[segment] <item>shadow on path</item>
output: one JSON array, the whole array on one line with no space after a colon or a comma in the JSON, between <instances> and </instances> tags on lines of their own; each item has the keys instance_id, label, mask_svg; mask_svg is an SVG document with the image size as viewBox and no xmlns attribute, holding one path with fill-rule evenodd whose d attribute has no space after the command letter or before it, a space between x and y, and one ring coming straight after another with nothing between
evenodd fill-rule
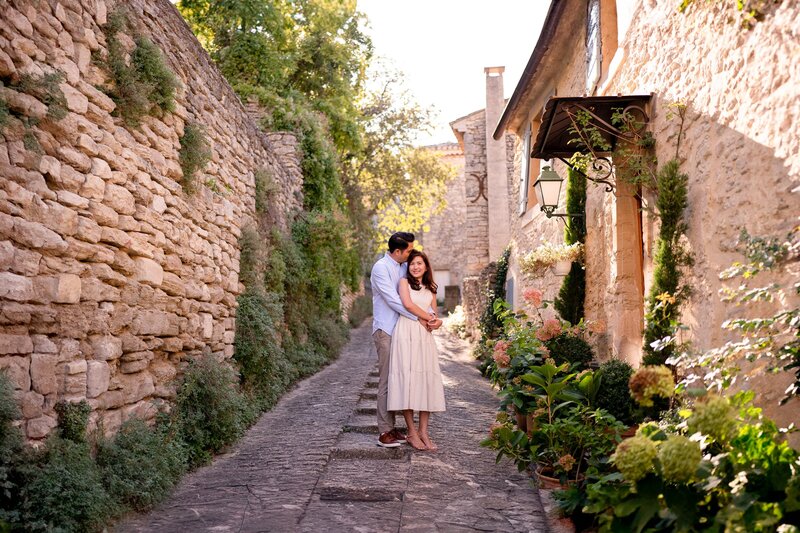
<instances>
[{"instance_id":1,"label":"shadow on path","mask_svg":"<svg viewBox=\"0 0 800 533\"><path fill-rule=\"evenodd\" d=\"M351 339L336 362L299 384L253 426L231 452L185 477L171 498L147 515L136 516L116 526L117 532L240 531L308 532L349 531L367 532L430 531L465 532L478 531L504 531L548 532L537 490L531 488L529 476L518 473L512 463L505 461L496 466L493 451L478 447L494 418L498 401L495 393L480 375L465 342L444 333L437 334L448 412L431 416L431 435L440 447L437 452L415 452L408 446L392 449L378 448L375 417L376 359L369 321L351 332Z\"/></svg>"}]
</instances>

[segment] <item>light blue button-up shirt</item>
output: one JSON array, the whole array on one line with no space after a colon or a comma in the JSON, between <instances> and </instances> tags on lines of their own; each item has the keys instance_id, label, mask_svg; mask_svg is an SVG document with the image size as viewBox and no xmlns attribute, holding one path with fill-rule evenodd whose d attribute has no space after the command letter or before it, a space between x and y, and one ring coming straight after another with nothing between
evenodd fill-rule
<instances>
[{"instance_id":1,"label":"light blue button-up shirt","mask_svg":"<svg viewBox=\"0 0 800 533\"><path fill-rule=\"evenodd\" d=\"M401 314L413 320L417 320L417 317L405 309L398 294L398 286L400 278L405 276L407 265L397 263L387 252L381 259L376 262L372 269L370 277L373 295L373 332L381 330L391 335Z\"/></svg>"}]
</instances>

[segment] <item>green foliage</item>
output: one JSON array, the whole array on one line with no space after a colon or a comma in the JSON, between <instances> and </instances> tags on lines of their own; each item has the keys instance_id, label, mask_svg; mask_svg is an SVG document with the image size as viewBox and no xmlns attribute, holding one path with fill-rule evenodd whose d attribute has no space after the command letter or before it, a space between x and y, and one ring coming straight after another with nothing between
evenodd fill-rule
<instances>
[{"instance_id":1,"label":"green foliage","mask_svg":"<svg viewBox=\"0 0 800 533\"><path fill-rule=\"evenodd\" d=\"M730 7L734 11L737 13L741 28L749 30L753 28L757 22L763 20L766 15L769 4L779 4L782 0L724 0ZM680 12L685 12L691 5L695 3L695 0L680 0L679 9ZM712 0L706 0L707 3Z\"/></svg>"},{"instance_id":2,"label":"green foliage","mask_svg":"<svg viewBox=\"0 0 800 533\"><path fill-rule=\"evenodd\" d=\"M135 39L136 47L130 55L130 64L136 75L136 80L148 90L147 98L153 109L163 113L175 111L175 93L180 85L175 75L166 64L159 48L146 37L139 37Z\"/></svg>"},{"instance_id":3,"label":"green foliage","mask_svg":"<svg viewBox=\"0 0 800 533\"><path fill-rule=\"evenodd\" d=\"M800 510L796 504L797 470L798 452L789 447L779 429L751 405L753 393L739 393L730 402L738 413L735 419L735 430L731 433L725 432L724 440L717 440L713 434L703 433L703 454L701 458L699 441L689 440L685 424L670 427L646 426L636 439L650 440L650 447L657 450L657 461L633 453L635 446L619 446L616 460L624 464L623 474L610 474L587 486L588 504L584 510L597 515L601 531L744 531L761 532L792 531L787 526L800 521ZM683 414L687 419L692 415L691 411Z\"/></svg>"},{"instance_id":4,"label":"green foliage","mask_svg":"<svg viewBox=\"0 0 800 533\"><path fill-rule=\"evenodd\" d=\"M23 455L22 435L18 429L11 424L19 417L20 413L14 398L14 389L5 371L0 371L0 525L5 521L14 523L19 520L19 492L22 482L20 478L19 463Z\"/></svg>"},{"instance_id":5,"label":"green foliage","mask_svg":"<svg viewBox=\"0 0 800 533\"><path fill-rule=\"evenodd\" d=\"M536 409L527 411L529 415L526 429L514 429L509 420L493 427L488 438L480 444L498 451L497 461L506 456L511 458L522 471L534 462L548 475L559 477L564 481L575 480L588 473L594 474L608 470L608 458L613 451L623 427L615 418L605 411L594 407L596 395L601 385L599 377L589 370L579 374L569 371L569 364L556 365L546 360L543 364L530 366L527 372L515 380L520 382L520 395L528 398L523 402ZM519 409L516 400L513 404Z\"/></svg>"},{"instance_id":6,"label":"green foliage","mask_svg":"<svg viewBox=\"0 0 800 533\"><path fill-rule=\"evenodd\" d=\"M9 120L9 109L6 101L2 98L0 98L0 131L6 126ZM3 88L2 82L0 82L0 88Z\"/></svg>"},{"instance_id":7,"label":"green foliage","mask_svg":"<svg viewBox=\"0 0 800 533\"><path fill-rule=\"evenodd\" d=\"M25 483L18 502L20 511L19 523L29 530L90 531L99 531L114 512L113 502L104 485L101 471L91 456L89 446L86 442L77 442L52 436L43 451L36 455L23 469Z\"/></svg>"},{"instance_id":8,"label":"green foliage","mask_svg":"<svg viewBox=\"0 0 800 533\"><path fill-rule=\"evenodd\" d=\"M569 363L579 370L586 368L593 358L594 354L592 347L582 338L567 330L555 337L544 342L550 353L550 356L559 364L565 362Z\"/></svg>"},{"instance_id":9,"label":"green foliage","mask_svg":"<svg viewBox=\"0 0 800 533\"><path fill-rule=\"evenodd\" d=\"M364 294L357 297L353 302L348 315L348 321L352 327L357 327L361 325L367 317L372 316L372 299L368 294Z\"/></svg>"},{"instance_id":10,"label":"green foliage","mask_svg":"<svg viewBox=\"0 0 800 533\"><path fill-rule=\"evenodd\" d=\"M585 243L586 231L585 208L587 179L582 173L570 167L568 173L566 196L566 205L567 213L580 216L567 219L565 234L565 243L571 245L577 243ZM573 324L578 324L584 317L585 281L585 270L579 262L573 262L570 271L564 279L554 302L554 307L562 318Z\"/></svg>"},{"instance_id":11,"label":"green foliage","mask_svg":"<svg viewBox=\"0 0 800 533\"><path fill-rule=\"evenodd\" d=\"M195 180L197 172L202 170L210 160L212 156L211 147L206 136L205 129L200 125L190 122L185 124L184 129L184 133L180 140L179 162L183 173L182 184L187 193L195 192L196 186Z\"/></svg>"},{"instance_id":12,"label":"green foliage","mask_svg":"<svg viewBox=\"0 0 800 533\"><path fill-rule=\"evenodd\" d=\"M122 117L128 126L137 127L144 116L174 111L175 94L180 84L174 74L165 63L162 53L154 43L145 37L134 35L135 48L129 55L118 37L118 33L133 33L126 12L122 9L118 9L109 14L107 23L103 28L107 45L107 56L101 62L111 74L112 86L107 90L117 106L115 112Z\"/></svg>"},{"instance_id":13,"label":"green foliage","mask_svg":"<svg viewBox=\"0 0 800 533\"><path fill-rule=\"evenodd\" d=\"M502 328L503 324L499 315L495 310L495 306L496 302L505 300L506 292L505 287L508 268L508 263L510 255L510 249L506 248L496 264L496 271L494 276L490 280L490 286L487 292L487 305L479 320L479 326L482 336L481 343L486 339L497 338L502 332Z\"/></svg>"},{"instance_id":14,"label":"green foliage","mask_svg":"<svg viewBox=\"0 0 800 533\"><path fill-rule=\"evenodd\" d=\"M597 405L607 411L620 421L629 425L635 421L633 417L635 405L628 386L629 381L634 372L633 367L624 361L613 359L602 364L599 369L599 374L602 378L602 385L597 396Z\"/></svg>"},{"instance_id":15,"label":"green foliage","mask_svg":"<svg viewBox=\"0 0 800 533\"><path fill-rule=\"evenodd\" d=\"M66 98L59 85L64 81L64 76L61 70L37 76L26 74L21 75L19 79L12 87L20 91L28 94L34 96L47 106L47 118L56 121L63 119L68 113Z\"/></svg>"},{"instance_id":16,"label":"green foliage","mask_svg":"<svg viewBox=\"0 0 800 533\"><path fill-rule=\"evenodd\" d=\"M784 238L752 237L744 228L739 236L738 249L746 257L744 262L736 262L720 274L720 279L729 283L720 290L722 301L735 306L740 312L722 324L723 329L733 334L733 338L724 344L701 353L685 350L671 358L669 362L685 372L688 377L682 386L687 387L697 371L708 388L719 390L727 389L735 381L743 359L750 361L764 359L768 364L767 370L772 373L781 369L795 373L795 381L786 391L783 403L800 394L800 310L791 298L800 293L800 284L794 283L790 287L762 280L765 275L783 273L797 260L799 231L795 228ZM746 311L753 308L755 313Z\"/></svg>"},{"instance_id":17,"label":"green foliage","mask_svg":"<svg viewBox=\"0 0 800 533\"><path fill-rule=\"evenodd\" d=\"M191 466L197 466L208 462L213 454L218 452L236 440L243 434L248 422L254 418L254 414L246 398L239 390L237 377L232 369L224 363L219 363L211 354L191 361L184 375L176 400L176 427L187 448L188 461Z\"/></svg>"},{"instance_id":18,"label":"green foliage","mask_svg":"<svg viewBox=\"0 0 800 533\"><path fill-rule=\"evenodd\" d=\"M272 406L286 389L297 377L297 370L288 359L279 339L276 316L282 316L282 309L275 295L249 287L238 299L234 358L239 365L244 389L257 399L262 409L266 409Z\"/></svg>"},{"instance_id":19,"label":"green foliage","mask_svg":"<svg viewBox=\"0 0 800 533\"><path fill-rule=\"evenodd\" d=\"M141 512L149 509L166 497L186 469L186 457L182 442L163 424L153 428L148 427L146 423L138 419L132 419L124 423L116 435L109 441L101 441L97 450L97 462L102 471L102 476L108 492L115 501L123 504L129 509Z\"/></svg>"},{"instance_id":20,"label":"green foliage","mask_svg":"<svg viewBox=\"0 0 800 533\"><path fill-rule=\"evenodd\" d=\"M673 159L663 166L658 175L658 193L656 204L661 224L657 241L654 265L653 283L647 301L646 323L644 334L644 364L662 364L674 354L674 344L661 342L674 335L681 305L688 295L688 288L682 284L682 276L681 267L691 264L691 259L681 240L686 231L686 225L683 219L685 209L688 204L687 191L688 176L680 172L678 159Z\"/></svg>"},{"instance_id":21,"label":"green foliage","mask_svg":"<svg viewBox=\"0 0 800 533\"><path fill-rule=\"evenodd\" d=\"M57 403L54 408L58 416L58 426L60 436L64 439L79 443L86 443L86 433L89 414L91 413L91 406L84 400L75 403L63 401Z\"/></svg>"}]
</instances>

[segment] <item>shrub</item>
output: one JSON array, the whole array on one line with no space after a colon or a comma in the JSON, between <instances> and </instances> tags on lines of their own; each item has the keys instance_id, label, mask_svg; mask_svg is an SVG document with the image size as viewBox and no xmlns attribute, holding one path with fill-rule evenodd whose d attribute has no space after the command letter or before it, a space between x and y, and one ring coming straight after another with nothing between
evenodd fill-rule
<instances>
[{"instance_id":1,"label":"shrub","mask_svg":"<svg viewBox=\"0 0 800 533\"><path fill-rule=\"evenodd\" d=\"M147 97L152 107L162 112L172 112L175 108L175 93L180 84L174 74L167 66L158 47L146 37L136 37L136 47L131 54L131 65L139 82L149 89Z\"/></svg>"},{"instance_id":2,"label":"shrub","mask_svg":"<svg viewBox=\"0 0 800 533\"><path fill-rule=\"evenodd\" d=\"M21 521L25 528L32 530L83 531L99 531L112 514L114 508L112 500L104 487L101 471L91 457L88 443L52 437L41 454L25 467L25 485L22 491L21 508Z\"/></svg>"},{"instance_id":3,"label":"shrub","mask_svg":"<svg viewBox=\"0 0 800 533\"><path fill-rule=\"evenodd\" d=\"M466 324L466 314L462 305L457 305L453 311L448 314L446 325L447 330L463 339L467 337Z\"/></svg>"},{"instance_id":4,"label":"shrub","mask_svg":"<svg viewBox=\"0 0 800 533\"><path fill-rule=\"evenodd\" d=\"M154 112L162 113L174 110L175 93L179 85L177 78L166 65L158 47L145 37L135 36L136 47L128 57L125 49L117 37L117 33L130 31L130 24L124 10L117 9L109 15L107 24L103 28L107 44L107 57L103 63L110 72L114 87L109 89L109 94L116 104L116 113L121 116L127 125L136 127L140 124L142 117Z\"/></svg>"},{"instance_id":5,"label":"shrub","mask_svg":"<svg viewBox=\"0 0 800 533\"><path fill-rule=\"evenodd\" d=\"M143 420L131 419L123 424L119 431L111 441L102 441L98 447L97 462L102 471L104 481L108 491L115 500L136 511L145 511L166 497L186 469L186 457L182 442L169 432L165 424L151 429Z\"/></svg>"},{"instance_id":6,"label":"shrub","mask_svg":"<svg viewBox=\"0 0 800 533\"><path fill-rule=\"evenodd\" d=\"M243 388L258 398L261 409L266 409L272 406L280 395L296 377L296 371L287 359L277 336L277 328L273 317L281 313L280 306L274 295L266 292L248 288L238 299L234 358L240 366Z\"/></svg>"},{"instance_id":7,"label":"shrub","mask_svg":"<svg viewBox=\"0 0 800 533\"><path fill-rule=\"evenodd\" d=\"M9 109L7 103L4 99L0 98L0 130L2 130L8 122L9 118ZM2 82L0 82L0 88L2 88Z\"/></svg>"},{"instance_id":8,"label":"shrub","mask_svg":"<svg viewBox=\"0 0 800 533\"><path fill-rule=\"evenodd\" d=\"M27 74L22 74L14 87L23 92L34 96L47 106L47 118L56 121L63 119L68 113L66 98L60 86L64 79L63 72L56 71L38 76Z\"/></svg>"},{"instance_id":9,"label":"shrub","mask_svg":"<svg viewBox=\"0 0 800 533\"><path fill-rule=\"evenodd\" d=\"M628 383L634 372L633 367L624 361L614 359L603 363L600 367L599 372L602 377L601 386L596 399L597 406L606 410L622 422L629 425L633 423L633 415L635 408L635 404L631 396Z\"/></svg>"},{"instance_id":10,"label":"shrub","mask_svg":"<svg viewBox=\"0 0 800 533\"><path fill-rule=\"evenodd\" d=\"M190 361L177 395L175 410L177 428L186 445L189 464L195 466L208 462L211 456L236 440L243 434L247 421L254 416L245 397L238 389L238 380L233 370L225 364L219 362L210 355Z\"/></svg>"},{"instance_id":11,"label":"shrub","mask_svg":"<svg viewBox=\"0 0 800 533\"><path fill-rule=\"evenodd\" d=\"M495 275L490 281L491 285L488 290L486 306L479 320L479 326L482 336L482 340L496 338L503 332L503 325L501 319L495 311L495 303L501 300L505 300L506 294L505 286L508 270L508 265L510 254L510 248L506 248L496 264L497 269Z\"/></svg>"},{"instance_id":12,"label":"shrub","mask_svg":"<svg viewBox=\"0 0 800 533\"><path fill-rule=\"evenodd\" d=\"M367 317L372 316L372 300L369 294L364 294L357 297L354 301L350 309L348 316L348 320L351 326L355 328L361 325Z\"/></svg>"},{"instance_id":13,"label":"shrub","mask_svg":"<svg viewBox=\"0 0 800 533\"><path fill-rule=\"evenodd\" d=\"M559 364L565 362L577 365L579 369L586 368L594 355L591 346L583 339L570 333L569 331L564 331L557 336L544 342L550 352L550 356Z\"/></svg>"},{"instance_id":14,"label":"shrub","mask_svg":"<svg viewBox=\"0 0 800 533\"><path fill-rule=\"evenodd\" d=\"M180 139L179 161L183 173L182 184L184 188L188 193L193 193L196 187L195 182L196 173L204 168L210 160L212 155L211 148L207 140L204 128L201 126L190 122L185 125L184 130L184 134Z\"/></svg>"},{"instance_id":15,"label":"shrub","mask_svg":"<svg viewBox=\"0 0 800 533\"><path fill-rule=\"evenodd\" d=\"M91 407L84 399L79 402L74 403L63 401L56 403L55 410L58 416L58 423L59 433L62 438L79 443L86 442L86 432L89 414L91 413Z\"/></svg>"},{"instance_id":16,"label":"shrub","mask_svg":"<svg viewBox=\"0 0 800 533\"><path fill-rule=\"evenodd\" d=\"M565 244L585 243L586 231L585 209L587 180L585 176L577 170L570 167L568 173L566 196L566 205L567 213L579 216L566 219L565 238ZM585 271L580 263L573 262L570 271L564 279L560 288L558 296L554 302L554 307L563 319L574 325L579 323L584 317L585 281Z\"/></svg>"},{"instance_id":17,"label":"shrub","mask_svg":"<svg viewBox=\"0 0 800 533\"><path fill-rule=\"evenodd\" d=\"M646 323L644 333L644 354L643 363L647 365L661 365L674 354L674 345L669 343L664 344L657 342L674 334L681 304L689 294L682 282L681 267L690 264L691 260L680 239L687 229L682 216L688 203L687 195L688 176L679 171L679 160L673 159L660 170L657 176L658 193L656 204L661 225L657 242L654 263L653 283L647 302Z\"/></svg>"},{"instance_id":18,"label":"shrub","mask_svg":"<svg viewBox=\"0 0 800 533\"><path fill-rule=\"evenodd\" d=\"M20 489L22 483L19 470L20 463L23 453L23 440L20 431L11 424L20 415L14 396L14 390L5 372L0 370L0 529L2 529L3 521L16 522L20 521L19 512Z\"/></svg>"}]
</instances>

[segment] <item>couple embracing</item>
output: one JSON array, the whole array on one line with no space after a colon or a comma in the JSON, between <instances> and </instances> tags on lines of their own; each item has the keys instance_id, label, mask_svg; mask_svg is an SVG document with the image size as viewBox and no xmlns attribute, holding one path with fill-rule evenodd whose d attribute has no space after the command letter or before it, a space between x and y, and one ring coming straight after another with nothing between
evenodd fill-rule
<instances>
[{"instance_id":1,"label":"couple embracing","mask_svg":"<svg viewBox=\"0 0 800 533\"><path fill-rule=\"evenodd\" d=\"M436 316L436 285L427 255L413 248L415 238L412 233L396 232L388 239L388 251L373 267L370 278L373 292L373 337L378 353L379 381L377 396L377 418L379 433L378 445L391 448L407 443L417 450L437 450L428 433L428 425L431 412L445 411L444 392L437 351L432 331L441 327L443 321ZM396 411L401 411L406 423L407 434L394 427ZM414 425L413 411L418 411L419 426Z\"/></svg>"}]
</instances>

